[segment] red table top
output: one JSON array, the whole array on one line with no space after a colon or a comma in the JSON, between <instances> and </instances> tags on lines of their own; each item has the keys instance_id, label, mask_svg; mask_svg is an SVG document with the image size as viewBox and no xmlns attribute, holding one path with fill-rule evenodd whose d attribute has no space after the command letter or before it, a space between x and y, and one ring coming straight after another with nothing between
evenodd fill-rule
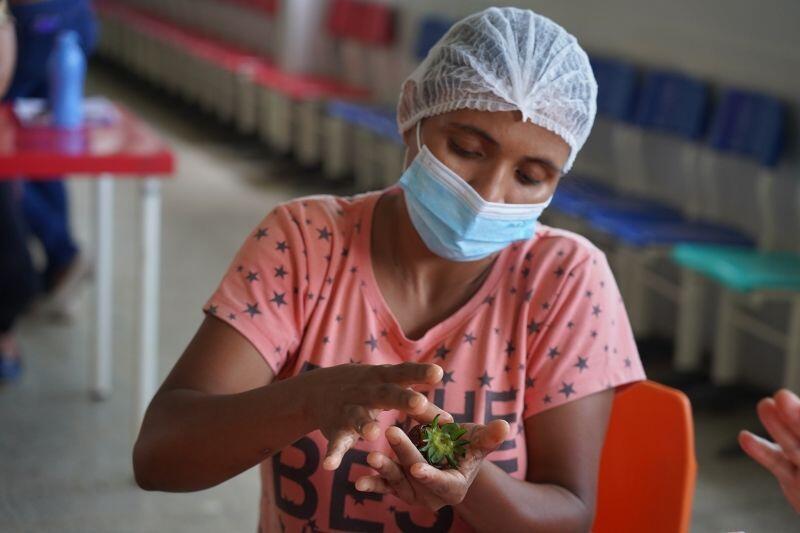
<instances>
[{"instance_id":1,"label":"red table top","mask_svg":"<svg viewBox=\"0 0 800 533\"><path fill-rule=\"evenodd\" d=\"M121 105L114 103L121 117L111 125L90 125L74 130L62 130L51 127L21 125L10 106L6 104L0 105L0 180L23 176L30 179L47 178L73 173L97 174L106 173L132 175L129 177L170 177L174 170L174 159L171 150L150 127Z\"/></svg>"}]
</instances>

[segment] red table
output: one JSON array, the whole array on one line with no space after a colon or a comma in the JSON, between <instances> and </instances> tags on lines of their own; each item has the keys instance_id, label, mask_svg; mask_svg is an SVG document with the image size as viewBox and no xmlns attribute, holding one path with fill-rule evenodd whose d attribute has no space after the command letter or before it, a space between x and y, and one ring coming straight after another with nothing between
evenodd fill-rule
<instances>
[{"instance_id":1,"label":"red table","mask_svg":"<svg viewBox=\"0 0 800 533\"><path fill-rule=\"evenodd\" d=\"M9 105L0 105L0 181L24 176L28 180L45 179L71 174L79 174L96 179L96 341L91 379L91 392L95 399L106 399L112 391L113 262L114 182L116 177L135 177L141 180L141 234L139 354L136 393L136 421L140 421L146 407L156 388L158 348L160 235L161 231L161 179L172 176L174 168L174 159L169 147L142 121L120 105L114 104L120 118L109 125L88 125L76 130L63 130L40 126L21 126Z\"/></svg>"}]
</instances>

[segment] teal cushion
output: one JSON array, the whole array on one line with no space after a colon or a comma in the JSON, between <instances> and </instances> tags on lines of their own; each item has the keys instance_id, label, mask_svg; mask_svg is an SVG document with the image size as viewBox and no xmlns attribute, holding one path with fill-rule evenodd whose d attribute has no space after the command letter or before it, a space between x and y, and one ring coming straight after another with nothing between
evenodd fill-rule
<instances>
[{"instance_id":1,"label":"teal cushion","mask_svg":"<svg viewBox=\"0 0 800 533\"><path fill-rule=\"evenodd\" d=\"M678 264L702 273L728 287L741 292L770 289L800 291L800 254L789 252L761 252L752 248L701 244L679 244L672 249L672 257Z\"/></svg>"}]
</instances>

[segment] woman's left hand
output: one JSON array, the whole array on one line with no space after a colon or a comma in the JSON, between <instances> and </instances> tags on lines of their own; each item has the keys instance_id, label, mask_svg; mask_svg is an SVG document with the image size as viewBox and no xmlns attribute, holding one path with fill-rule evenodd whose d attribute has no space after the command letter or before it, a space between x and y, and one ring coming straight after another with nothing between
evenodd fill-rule
<instances>
[{"instance_id":1,"label":"woman's left hand","mask_svg":"<svg viewBox=\"0 0 800 533\"><path fill-rule=\"evenodd\" d=\"M465 455L459 462L458 468L441 470L430 465L402 429L392 426L386 430L386 437L397 457L397 461L377 451L371 452L366 459L369 465L377 471L378 475L360 477L356 483L356 488L361 491L395 495L409 504L423 506L435 511L446 505L455 505L462 501L478 472L484 458L504 441L509 432L509 424L503 420L494 420L487 425L469 424L460 424L468 433L464 436L470 441Z\"/></svg>"}]
</instances>

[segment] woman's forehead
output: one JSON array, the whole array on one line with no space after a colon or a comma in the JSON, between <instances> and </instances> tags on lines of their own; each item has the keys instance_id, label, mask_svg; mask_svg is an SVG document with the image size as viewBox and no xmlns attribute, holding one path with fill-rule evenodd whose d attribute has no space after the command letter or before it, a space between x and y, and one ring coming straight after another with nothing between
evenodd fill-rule
<instances>
[{"instance_id":1,"label":"woman's forehead","mask_svg":"<svg viewBox=\"0 0 800 533\"><path fill-rule=\"evenodd\" d=\"M518 111L482 111L467 109L462 109L431 117L439 130L458 131L481 138L488 138L495 142L504 150L518 151L535 155L541 155L543 151L562 161L566 161L570 149L568 144L557 134L543 127L528 121L522 121L522 114Z\"/></svg>"}]
</instances>

